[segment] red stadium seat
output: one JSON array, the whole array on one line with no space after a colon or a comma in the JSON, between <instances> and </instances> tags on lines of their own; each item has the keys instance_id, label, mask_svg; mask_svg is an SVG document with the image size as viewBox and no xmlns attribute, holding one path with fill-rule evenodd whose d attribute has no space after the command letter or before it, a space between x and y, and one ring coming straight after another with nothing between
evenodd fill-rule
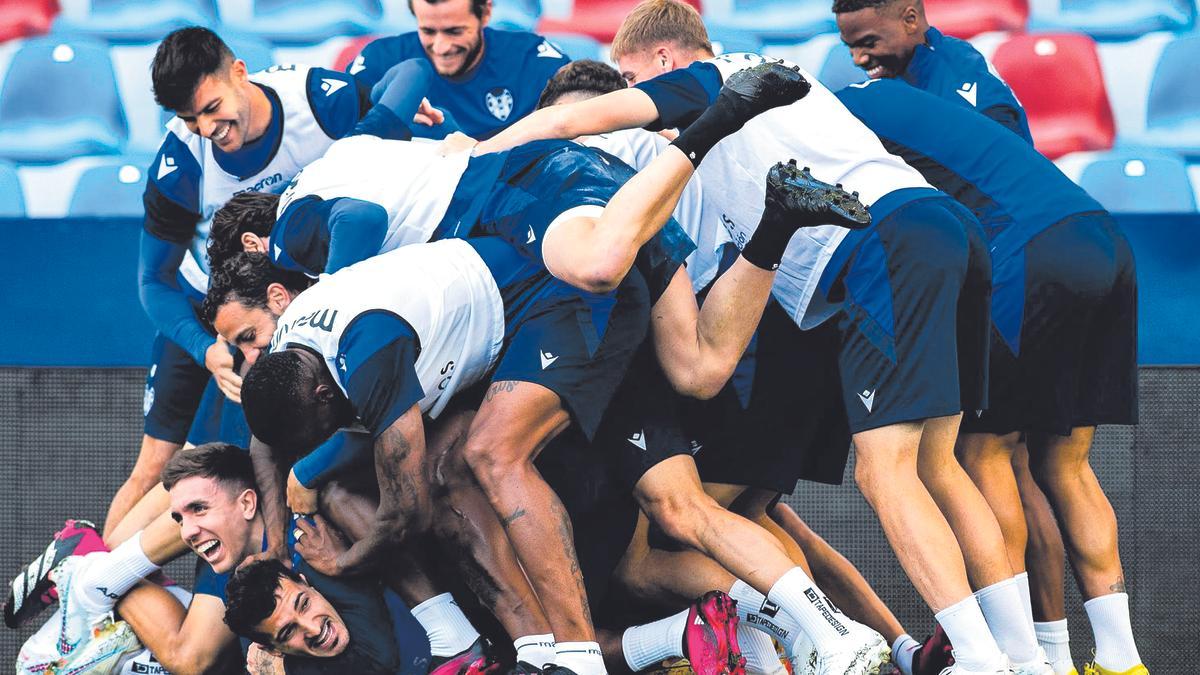
<instances>
[{"instance_id":1,"label":"red stadium seat","mask_svg":"<svg viewBox=\"0 0 1200 675\"><path fill-rule=\"evenodd\" d=\"M625 16L638 4L640 0L575 0L571 16L564 19L559 19L543 16L538 24L537 32L542 33L577 33L587 35L602 43L611 43ZM685 0L699 11L701 9L700 0Z\"/></svg>"},{"instance_id":2,"label":"red stadium seat","mask_svg":"<svg viewBox=\"0 0 1200 675\"><path fill-rule=\"evenodd\" d=\"M1080 34L1043 33L1018 35L1000 45L992 57L993 64L1025 107L1036 146L1043 154L1052 159L1071 152L1089 150L1105 150L1113 147L1115 124L1105 87L1096 45L1090 37Z\"/></svg>"},{"instance_id":3,"label":"red stadium seat","mask_svg":"<svg viewBox=\"0 0 1200 675\"><path fill-rule=\"evenodd\" d=\"M0 0L0 43L12 39L47 33L55 16L59 13L58 0Z\"/></svg>"},{"instance_id":4,"label":"red stadium seat","mask_svg":"<svg viewBox=\"0 0 1200 675\"><path fill-rule=\"evenodd\" d=\"M1029 6L1027 0L994 0L984 3L973 0L927 0L925 7L930 24L946 34L965 39L972 37L980 33L992 31L1003 31L1018 32L1024 30L1029 16Z\"/></svg>"},{"instance_id":5,"label":"red stadium seat","mask_svg":"<svg viewBox=\"0 0 1200 675\"><path fill-rule=\"evenodd\" d=\"M360 53L367 44L375 40L378 36L370 35L356 37L349 41L337 55L331 67L335 70L340 71L345 71L347 67Z\"/></svg>"}]
</instances>

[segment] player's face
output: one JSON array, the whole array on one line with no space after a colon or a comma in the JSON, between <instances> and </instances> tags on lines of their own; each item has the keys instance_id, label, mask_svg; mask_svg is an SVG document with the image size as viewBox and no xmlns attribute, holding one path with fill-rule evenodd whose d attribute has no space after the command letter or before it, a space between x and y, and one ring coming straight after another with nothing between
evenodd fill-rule
<instances>
[{"instance_id":1,"label":"player's face","mask_svg":"<svg viewBox=\"0 0 1200 675\"><path fill-rule=\"evenodd\" d=\"M630 86L653 78L672 70L671 60L664 54L652 49L623 55L618 61L618 68Z\"/></svg>"},{"instance_id":2,"label":"player's face","mask_svg":"<svg viewBox=\"0 0 1200 675\"><path fill-rule=\"evenodd\" d=\"M176 115L184 121L190 131L209 139L225 152L233 152L239 150L247 140L246 135L250 127L251 103L244 87L248 82L245 64L240 60L235 60L225 69L204 77L198 84L193 94L190 109L176 111Z\"/></svg>"},{"instance_id":3,"label":"player's face","mask_svg":"<svg viewBox=\"0 0 1200 675\"><path fill-rule=\"evenodd\" d=\"M338 656L348 647L350 635L346 626L337 612L325 598L311 586L283 577L275 593L276 605L271 615L256 627L260 632L271 636L272 648L285 654L323 658Z\"/></svg>"},{"instance_id":4,"label":"player's face","mask_svg":"<svg viewBox=\"0 0 1200 675\"><path fill-rule=\"evenodd\" d=\"M257 512L257 498L254 491L247 489L239 491L206 477L193 476L179 481L169 492L171 517L181 525L181 539L218 573L230 572L250 554L254 518Z\"/></svg>"},{"instance_id":5,"label":"player's face","mask_svg":"<svg viewBox=\"0 0 1200 675\"><path fill-rule=\"evenodd\" d=\"M276 311L269 302L267 308L249 307L237 301L231 301L218 308L212 324L219 335L242 352L248 364L253 365L259 356L268 349L282 309Z\"/></svg>"},{"instance_id":6,"label":"player's face","mask_svg":"<svg viewBox=\"0 0 1200 675\"><path fill-rule=\"evenodd\" d=\"M471 0L449 0L432 4L423 0L413 0L412 5L418 28L418 33L422 46L439 75L446 77L457 77L465 74L477 65L483 54L483 28L490 17L490 2L485 9L482 17L476 17L471 10Z\"/></svg>"},{"instance_id":7,"label":"player's face","mask_svg":"<svg viewBox=\"0 0 1200 675\"><path fill-rule=\"evenodd\" d=\"M916 46L924 39L919 29L916 12L910 5L897 7L887 6L837 14L836 19L843 42L849 47L856 65L865 70L870 79L899 77L906 69Z\"/></svg>"}]
</instances>

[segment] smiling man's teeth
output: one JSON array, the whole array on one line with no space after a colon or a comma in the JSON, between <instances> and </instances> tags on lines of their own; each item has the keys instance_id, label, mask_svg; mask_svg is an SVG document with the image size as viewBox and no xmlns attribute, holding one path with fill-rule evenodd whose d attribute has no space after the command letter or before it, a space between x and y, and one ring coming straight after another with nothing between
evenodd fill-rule
<instances>
[{"instance_id":1,"label":"smiling man's teeth","mask_svg":"<svg viewBox=\"0 0 1200 675\"><path fill-rule=\"evenodd\" d=\"M219 542L216 540L211 540L201 545L196 549L199 553L204 554L211 552L217 546Z\"/></svg>"},{"instance_id":2,"label":"smiling man's teeth","mask_svg":"<svg viewBox=\"0 0 1200 675\"><path fill-rule=\"evenodd\" d=\"M220 141L224 140L228 133L230 126L227 124L219 131L213 135L213 140Z\"/></svg>"}]
</instances>

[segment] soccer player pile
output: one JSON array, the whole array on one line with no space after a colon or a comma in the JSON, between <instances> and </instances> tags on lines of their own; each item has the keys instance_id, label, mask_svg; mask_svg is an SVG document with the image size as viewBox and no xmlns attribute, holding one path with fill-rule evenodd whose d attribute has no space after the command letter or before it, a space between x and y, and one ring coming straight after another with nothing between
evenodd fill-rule
<instances>
[{"instance_id":1,"label":"soccer player pile","mask_svg":"<svg viewBox=\"0 0 1200 675\"><path fill-rule=\"evenodd\" d=\"M872 674L1074 674L1060 586L1066 545L1095 635L1094 675L1146 674L1133 639L1112 510L1087 462L1096 424L1136 422L1136 293L1131 249L1105 210L1033 149L1023 109L975 49L928 26L919 0L835 0L840 34L871 79L834 94L797 66L750 53L715 56L699 14L680 0L645 0L628 15L610 50L619 71L593 61L572 62L538 35L490 30L488 0L411 0L420 30L370 43L344 73L288 64L252 74L211 30L187 27L165 37L152 63L155 100L174 116L147 179L139 277L143 303L158 329L147 388L144 442L132 475L115 497L102 529L72 520L12 582L4 619L15 628L56 607L19 654L19 673L286 672L596 675L643 671L683 657L697 675ZM909 635L854 567L779 500L802 480L840 483L852 441L857 453L854 480L939 628L922 644ZM198 559L194 589L181 591L160 568L190 550Z\"/></svg>"}]
</instances>

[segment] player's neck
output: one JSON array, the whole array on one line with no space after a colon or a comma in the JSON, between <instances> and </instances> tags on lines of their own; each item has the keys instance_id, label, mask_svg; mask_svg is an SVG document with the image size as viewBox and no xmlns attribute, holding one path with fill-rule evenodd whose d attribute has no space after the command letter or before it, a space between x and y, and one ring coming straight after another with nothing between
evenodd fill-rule
<instances>
[{"instance_id":1,"label":"player's neck","mask_svg":"<svg viewBox=\"0 0 1200 675\"><path fill-rule=\"evenodd\" d=\"M262 88L252 82L248 83L250 104L250 122L245 143L249 143L259 139L266 133L270 125L273 112L271 101Z\"/></svg>"}]
</instances>

